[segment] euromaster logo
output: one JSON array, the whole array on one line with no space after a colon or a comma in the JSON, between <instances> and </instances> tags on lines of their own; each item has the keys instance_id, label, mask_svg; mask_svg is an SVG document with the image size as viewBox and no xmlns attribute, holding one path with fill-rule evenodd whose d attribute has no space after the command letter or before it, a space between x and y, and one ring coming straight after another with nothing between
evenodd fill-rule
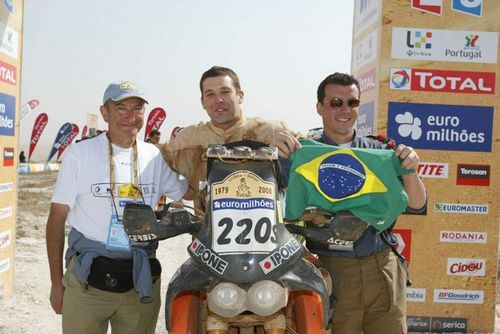
<instances>
[{"instance_id":1,"label":"euromaster logo","mask_svg":"<svg viewBox=\"0 0 500 334\"><path fill-rule=\"evenodd\" d=\"M447 267L447 275L458 276L485 276L486 266L486 259L454 258L448 258Z\"/></svg>"},{"instance_id":2,"label":"euromaster logo","mask_svg":"<svg viewBox=\"0 0 500 334\"><path fill-rule=\"evenodd\" d=\"M484 292L481 290L462 290L440 289L434 289L434 303L450 303L473 304L483 304L484 298Z\"/></svg>"},{"instance_id":3,"label":"euromaster logo","mask_svg":"<svg viewBox=\"0 0 500 334\"><path fill-rule=\"evenodd\" d=\"M480 244L487 244L487 232L463 231L440 231L440 242L453 243L459 243Z\"/></svg>"},{"instance_id":4,"label":"euromaster logo","mask_svg":"<svg viewBox=\"0 0 500 334\"><path fill-rule=\"evenodd\" d=\"M480 204L472 204L450 203L434 203L434 211L441 213L449 213L472 214L488 214L489 210L489 206Z\"/></svg>"},{"instance_id":5,"label":"euromaster logo","mask_svg":"<svg viewBox=\"0 0 500 334\"><path fill-rule=\"evenodd\" d=\"M483 0L452 0L452 4L451 6L452 10L465 14L480 17L482 16L483 6Z\"/></svg>"},{"instance_id":6,"label":"euromaster logo","mask_svg":"<svg viewBox=\"0 0 500 334\"><path fill-rule=\"evenodd\" d=\"M392 32L391 57L397 59L430 60L460 62L483 63L497 63L498 38L498 32L470 31L461 31L415 28L393 27Z\"/></svg>"},{"instance_id":7,"label":"euromaster logo","mask_svg":"<svg viewBox=\"0 0 500 334\"><path fill-rule=\"evenodd\" d=\"M428 162L420 162L420 163L418 167L418 174L420 177L429 178L448 178L448 163Z\"/></svg>"},{"instance_id":8,"label":"euromaster logo","mask_svg":"<svg viewBox=\"0 0 500 334\"><path fill-rule=\"evenodd\" d=\"M426 91L431 92L456 93L467 94L495 94L496 73L492 72L453 71L445 70L440 70L397 68L391 68L390 88L396 90Z\"/></svg>"},{"instance_id":9,"label":"euromaster logo","mask_svg":"<svg viewBox=\"0 0 500 334\"><path fill-rule=\"evenodd\" d=\"M411 7L418 10L429 13L437 15L441 15L442 14L443 4L443 0L412 0Z\"/></svg>"},{"instance_id":10,"label":"euromaster logo","mask_svg":"<svg viewBox=\"0 0 500 334\"><path fill-rule=\"evenodd\" d=\"M426 289L424 288L408 288L406 289L407 301L410 302L425 302L426 296Z\"/></svg>"},{"instance_id":11,"label":"euromaster logo","mask_svg":"<svg viewBox=\"0 0 500 334\"><path fill-rule=\"evenodd\" d=\"M14 148L10 147L5 147L3 150L3 166L13 166L14 164Z\"/></svg>"},{"instance_id":12,"label":"euromaster logo","mask_svg":"<svg viewBox=\"0 0 500 334\"><path fill-rule=\"evenodd\" d=\"M395 140L415 148L426 149L460 151L491 152L492 142L493 107L449 105L443 104L429 104L394 102L389 102L387 135Z\"/></svg>"},{"instance_id":13,"label":"euromaster logo","mask_svg":"<svg viewBox=\"0 0 500 334\"><path fill-rule=\"evenodd\" d=\"M488 186L490 185L490 165L461 164L457 164L457 178L456 185Z\"/></svg>"}]
</instances>

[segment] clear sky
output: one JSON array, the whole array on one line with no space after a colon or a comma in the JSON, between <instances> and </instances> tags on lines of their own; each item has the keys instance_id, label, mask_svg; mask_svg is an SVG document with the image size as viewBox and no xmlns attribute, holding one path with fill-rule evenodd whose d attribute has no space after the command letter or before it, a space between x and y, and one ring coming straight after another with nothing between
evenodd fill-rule
<instances>
[{"instance_id":1,"label":"clear sky","mask_svg":"<svg viewBox=\"0 0 500 334\"><path fill-rule=\"evenodd\" d=\"M48 113L49 121L31 160L46 160L57 132L64 122L76 123L81 128L85 125L87 113L99 113L103 92L110 81L132 80L142 87L149 99L145 119L153 107L160 106L166 110L167 116L161 128L162 142L168 139L173 126L183 126L209 119L200 103L199 80L202 73L213 65L227 66L237 71L246 97L242 105L245 115L285 121L293 129L305 132L322 124L315 110L315 95L318 84L327 75L336 71L350 72L353 10L354 1L350 0L155 0L92 0L78 1L56 0L24 0L24 30L21 105L34 98L41 102L21 123L20 138L20 150L28 151L32 127L37 116L43 112ZM103 129L108 127L99 115L98 128Z\"/></svg>"}]
</instances>

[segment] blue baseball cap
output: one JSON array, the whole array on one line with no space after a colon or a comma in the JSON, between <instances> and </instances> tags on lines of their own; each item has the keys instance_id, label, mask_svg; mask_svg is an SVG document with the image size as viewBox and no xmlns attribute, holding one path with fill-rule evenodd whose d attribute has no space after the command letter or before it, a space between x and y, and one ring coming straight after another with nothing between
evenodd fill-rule
<instances>
[{"instance_id":1,"label":"blue baseball cap","mask_svg":"<svg viewBox=\"0 0 500 334\"><path fill-rule=\"evenodd\" d=\"M142 99L146 103L148 103L144 96L144 94L137 85L131 82L127 81L122 82L109 84L104 94L103 101L103 105L110 100L116 102L121 101L125 99L136 97Z\"/></svg>"}]
</instances>

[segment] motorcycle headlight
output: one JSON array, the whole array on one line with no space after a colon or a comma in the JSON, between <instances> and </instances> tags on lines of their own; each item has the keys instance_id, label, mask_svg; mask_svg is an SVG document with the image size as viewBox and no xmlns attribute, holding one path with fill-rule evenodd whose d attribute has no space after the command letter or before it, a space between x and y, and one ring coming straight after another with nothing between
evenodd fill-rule
<instances>
[{"instance_id":1,"label":"motorcycle headlight","mask_svg":"<svg viewBox=\"0 0 500 334\"><path fill-rule=\"evenodd\" d=\"M260 281L251 286L247 293L247 308L254 313L261 316L266 316L271 315L287 305L288 299L288 295L287 290L277 283L267 280Z\"/></svg>"},{"instance_id":2,"label":"motorcycle headlight","mask_svg":"<svg viewBox=\"0 0 500 334\"><path fill-rule=\"evenodd\" d=\"M224 317L232 317L237 315L244 310L246 292L242 289L236 285L231 283L219 283L213 290L208 293L207 297L208 307L212 310L217 314Z\"/></svg>"}]
</instances>

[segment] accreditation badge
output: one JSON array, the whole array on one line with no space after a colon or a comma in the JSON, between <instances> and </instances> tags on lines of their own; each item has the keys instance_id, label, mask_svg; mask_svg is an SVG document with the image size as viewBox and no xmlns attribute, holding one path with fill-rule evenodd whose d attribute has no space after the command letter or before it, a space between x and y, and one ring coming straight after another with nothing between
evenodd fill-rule
<instances>
[{"instance_id":1,"label":"accreditation badge","mask_svg":"<svg viewBox=\"0 0 500 334\"><path fill-rule=\"evenodd\" d=\"M109 227L108 238L106 245L106 249L113 250L130 251L130 241L125 231L122 223L117 219L117 215L113 213L111 216L111 219Z\"/></svg>"}]
</instances>

